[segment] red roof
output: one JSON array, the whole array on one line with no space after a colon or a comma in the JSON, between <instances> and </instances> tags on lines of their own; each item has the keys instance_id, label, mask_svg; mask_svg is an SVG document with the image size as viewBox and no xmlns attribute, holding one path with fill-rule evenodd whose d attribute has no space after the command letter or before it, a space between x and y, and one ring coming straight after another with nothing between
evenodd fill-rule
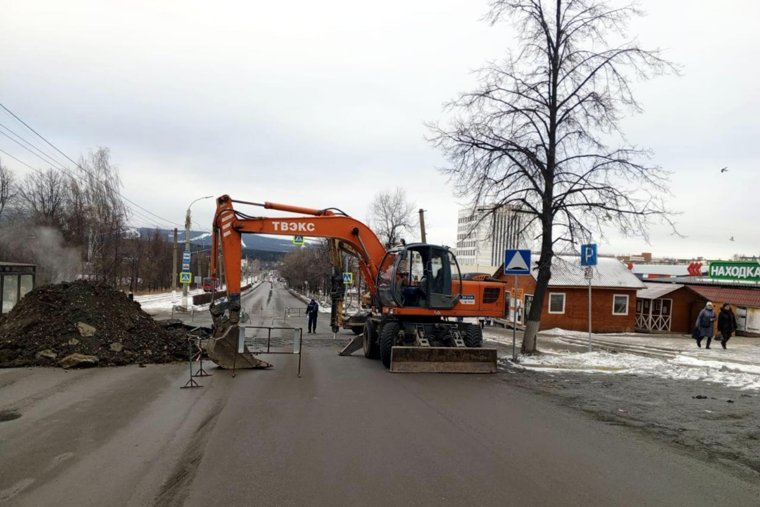
<instances>
[{"instance_id":1,"label":"red roof","mask_svg":"<svg viewBox=\"0 0 760 507\"><path fill-rule=\"evenodd\" d=\"M760 308L760 289L750 289L714 286L708 286L688 285L688 288L708 300L740 306Z\"/></svg>"}]
</instances>

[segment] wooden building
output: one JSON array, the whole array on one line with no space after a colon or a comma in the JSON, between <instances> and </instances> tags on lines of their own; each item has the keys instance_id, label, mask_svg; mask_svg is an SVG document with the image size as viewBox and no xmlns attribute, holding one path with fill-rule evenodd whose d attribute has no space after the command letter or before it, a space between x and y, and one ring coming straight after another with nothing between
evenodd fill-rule
<instances>
[{"instance_id":1,"label":"wooden building","mask_svg":"<svg viewBox=\"0 0 760 507\"><path fill-rule=\"evenodd\" d=\"M720 283L690 284L647 282L645 288L638 291L636 309L636 330L646 332L665 332L690 334L696 322L699 312L704 308L707 301L712 301L716 315L724 303L730 303L737 318L737 334L748 336L760 336L760 287L738 287Z\"/></svg>"},{"instance_id":2,"label":"wooden building","mask_svg":"<svg viewBox=\"0 0 760 507\"><path fill-rule=\"evenodd\" d=\"M593 267L591 281L592 331L597 333L614 332L629 332L634 330L635 324L636 292L646 286L617 259L600 257L597 266ZM540 330L555 328L584 331L588 330L589 299L588 294L589 280L585 278L579 256L555 256L552 265L552 275L545 299L540 325ZM508 301L507 316L514 317L512 310L517 309L517 322L524 325L524 317L529 311L536 285L538 255L534 255L531 260L532 268L531 275L517 276L517 290L514 289L514 275L503 275L503 267L494 275L507 283Z\"/></svg>"}]
</instances>

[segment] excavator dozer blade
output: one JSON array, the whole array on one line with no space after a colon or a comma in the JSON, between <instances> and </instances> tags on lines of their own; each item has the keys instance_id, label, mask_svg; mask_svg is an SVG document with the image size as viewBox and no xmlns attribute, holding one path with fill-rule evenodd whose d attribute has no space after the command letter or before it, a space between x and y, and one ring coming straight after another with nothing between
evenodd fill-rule
<instances>
[{"instance_id":1,"label":"excavator dozer blade","mask_svg":"<svg viewBox=\"0 0 760 507\"><path fill-rule=\"evenodd\" d=\"M497 350L484 348L444 347L394 346L392 350L390 371L395 372L424 373L495 373L497 369Z\"/></svg>"},{"instance_id":2,"label":"excavator dozer blade","mask_svg":"<svg viewBox=\"0 0 760 507\"><path fill-rule=\"evenodd\" d=\"M216 337L212 337L208 340L207 347L208 357L221 368L226 369L270 368L273 365L258 358L248 350L247 346L243 345L243 352L238 352L238 348L240 328L236 325L230 325L222 328L220 336Z\"/></svg>"}]
</instances>

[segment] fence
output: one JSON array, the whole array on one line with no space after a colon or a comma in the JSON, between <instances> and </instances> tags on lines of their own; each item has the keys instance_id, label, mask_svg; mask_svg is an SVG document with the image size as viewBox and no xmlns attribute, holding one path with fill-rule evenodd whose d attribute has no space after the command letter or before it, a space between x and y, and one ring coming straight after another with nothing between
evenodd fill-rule
<instances>
[{"instance_id":1,"label":"fence","mask_svg":"<svg viewBox=\"0 0 760 507\"><path fill-rule=\"evenodd\" d=\"M297 376L301 378L302 354L303 332L301 328L256 326L250 325L240 325L242 331L239 336L238 352L242 353L247 345L252 353L256 355L273 354L298 355L298 363ZM272 331L293 331L292 346L292 351L272 350ZM249 336L248 330L266 330L266 350L257 350L255 347L257 337L263 341L265 337ZM277 339L286 340L281 337L274 337ZM281 343L274 346L281 348Z\"/></svg>"}]
</instances>

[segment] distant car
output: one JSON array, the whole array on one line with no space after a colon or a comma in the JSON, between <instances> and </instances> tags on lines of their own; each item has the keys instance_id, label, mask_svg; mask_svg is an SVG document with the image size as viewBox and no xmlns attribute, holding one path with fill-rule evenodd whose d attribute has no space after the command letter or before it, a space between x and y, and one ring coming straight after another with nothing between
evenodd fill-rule
<instances>
[{"instance_id":1,"label":"distant car","mask_svg":"<svg viewBox=\"0 0 760 507\"><path fill-rule=\"evenodd\" d=\"M220 286L219 279L212 277L204 277L202 281L202 288L204 292L211 292L219 290Z\"/></svg>"}]
</instances>

